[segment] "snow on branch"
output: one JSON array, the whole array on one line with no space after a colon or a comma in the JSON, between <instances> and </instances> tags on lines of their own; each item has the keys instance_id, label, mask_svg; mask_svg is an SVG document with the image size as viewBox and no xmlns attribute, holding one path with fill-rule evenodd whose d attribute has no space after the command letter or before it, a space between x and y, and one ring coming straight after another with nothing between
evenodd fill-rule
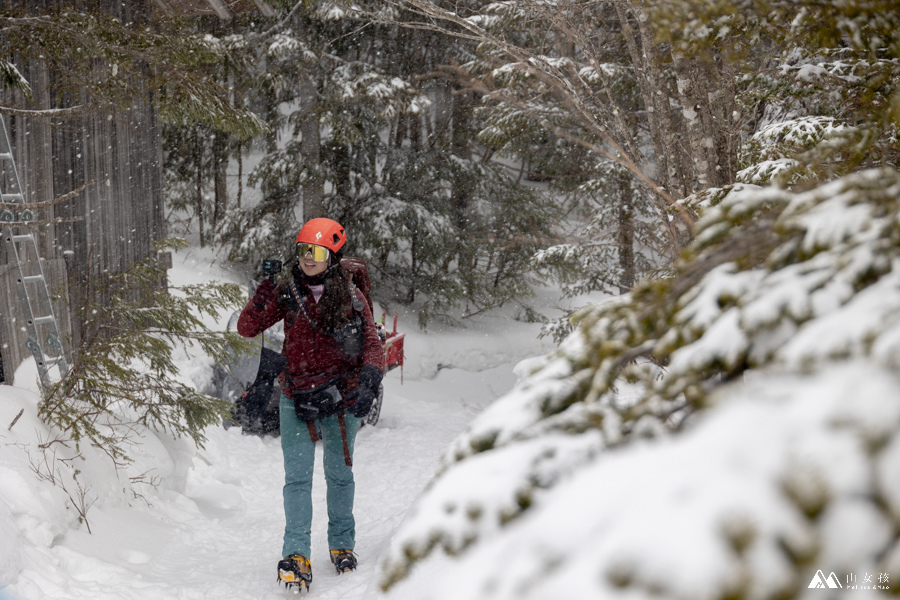
<instances>
[{"instance_id":1,"label":"snow on branch","mask_svg":"<svg viewBox=\"0 0 900 600\"><path fill-rule=\"evenodd\" d=\"M86 115L94 113L98 111L99 107L93 104L83 104L78 106L62 108L42 109L28 109L17 107L4 105L0 105L0 114L4 114L13 116L34 118L46 120L55 120L81 118Z\"/></svg>"}]
</instances>

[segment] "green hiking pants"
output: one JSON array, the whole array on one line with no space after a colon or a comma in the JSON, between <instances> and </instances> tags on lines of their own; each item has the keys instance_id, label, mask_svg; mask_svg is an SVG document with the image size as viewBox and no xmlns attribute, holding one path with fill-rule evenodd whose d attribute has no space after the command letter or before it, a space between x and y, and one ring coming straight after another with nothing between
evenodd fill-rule
<instances>
[{"instance_id":1,"label":"green hiking pants","mask_svg":"<svg viewBox=\"0 0 900 600\"><path fill-rule=\"evenodd\" d=\"M286 481L283 490L285 520L286 518L282 556L298 554L309 558L311 549L312 497L312 483L315 454L315 444L311 438L307 423L298 419L291 399L282 394L280 405L280 433ZM346 465L338 417L334 415L314 422L323 443L323 464L327 488L328 538L329 549L353 549L355 545L355 523L353 512L355 486L352 468ZM355 439L361 420L345 413L347 440L352 458Z\"/></svg>"}]
</instances>

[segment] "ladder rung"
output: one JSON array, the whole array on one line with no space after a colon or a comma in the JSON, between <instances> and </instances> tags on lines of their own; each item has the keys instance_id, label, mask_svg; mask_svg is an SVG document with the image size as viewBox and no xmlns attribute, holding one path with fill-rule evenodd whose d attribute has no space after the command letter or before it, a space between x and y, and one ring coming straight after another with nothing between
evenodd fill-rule
<instances>
[{"instance_id":1,"label":"ladder rung","mask_svg":"<svg viewBox=\"0 0 900 600\"><path fill-rule=\"evenodd\" d=\"M59 357L47 358L40 362L39 366L43 367L44 370L51 368L56 365L64 361L64 357L60 356Z\"/></svg>"},{"instance_id":2,"label":"ladder rung","mask_svg":"<svg viewBox=\"0 0 900 600\"><path fill-rule=\"evenodd\" d=\"M12 193L10 194L0 194L0 201L6 203L10 203L23 202L24 198L23 194L19 193Z\"/></svg>"},{"instance_id":3,"label":"ladder rung","mask_svg":"<svg viewBox=\"0 0 900 600\"><path fill-rule=\"evenodd\" d=\"M37 317L32 320L35 325L42 325L51 323L55 322L54 316L50 315L49 316Z\"/></svg>"},{"instance_id":4,"label":"ladder rung","mask_svg":"<svg viewBox=\"0 0 900 600\"><path fill-rule=\"evenodd\" d=\"M12 241L17 243L19 242L34 241L34 238L32 234L24 234L20 235L12 235Z\"/></svg>"},{"instance_id":5,"label":"ladder rung","mask_svg":"<svg viewBox=\"0 0 900 600\"><path fill-rule=\"evenodd\" d=\"M43 282L44 278L43 275L33 275L31 276L27 276L23 277L23 281L27 283L38 283Z\"/></svg>"},{"instance_id":6,"label":"ladder rung","mask_svg":"<svg viewBox=\"0 0 900 600\"><path fill-rule=\"evenodd\" d=\"M13 157L11 153L0 153L0 160L11 160L14 158Z\"/></svg>"}]
</instances>

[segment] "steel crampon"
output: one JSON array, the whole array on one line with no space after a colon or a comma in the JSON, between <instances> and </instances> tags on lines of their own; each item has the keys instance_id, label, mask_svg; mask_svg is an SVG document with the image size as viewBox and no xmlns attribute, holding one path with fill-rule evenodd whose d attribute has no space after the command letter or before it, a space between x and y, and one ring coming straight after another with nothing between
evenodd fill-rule
<instances>
[{"instance_id":1,"label":"steel crampon","mask_svg":"<svg viewBox=\"0 0 900 600\"><path fill-rule=\"evenodd\" d=\"M300 555L292 555L278 562L278 581L285 584L286 587L296 593L298 593L304 590L309 591L312 579L311 568L310 562L307 558Z\"/></svg>"}]
</instances>

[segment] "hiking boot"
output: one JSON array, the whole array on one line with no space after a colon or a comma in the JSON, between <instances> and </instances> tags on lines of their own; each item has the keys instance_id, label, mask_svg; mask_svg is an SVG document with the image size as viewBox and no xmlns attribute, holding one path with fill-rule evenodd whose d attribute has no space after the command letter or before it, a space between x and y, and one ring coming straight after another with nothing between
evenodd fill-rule
<instances>
[{"instance_id":1,"label":"hiking boot","mask_svg":"<svg viewBox=\"0 0 900 600\"><path fill-rule=\"evenodd\" d=\"M288 587L296 587L300 590L309 590L312 578L310 561L306 557L297 554L293 554L282 560L278 563L278 580L283 583Z\"/></svg>"},{"instance_id":2,"label":"hiking boot","mask_svg":"<svg viewBox=\"0 0 900 600\"><path fill-rule=\"evenodd\" d=\"M335 567L337 573L340 574L350 571L355 570L357 566L357 559L355 554L352 550L346 549L340 549L336 550L330 550L330 554L331 560Z\"/></svg>"}]
</instances>

